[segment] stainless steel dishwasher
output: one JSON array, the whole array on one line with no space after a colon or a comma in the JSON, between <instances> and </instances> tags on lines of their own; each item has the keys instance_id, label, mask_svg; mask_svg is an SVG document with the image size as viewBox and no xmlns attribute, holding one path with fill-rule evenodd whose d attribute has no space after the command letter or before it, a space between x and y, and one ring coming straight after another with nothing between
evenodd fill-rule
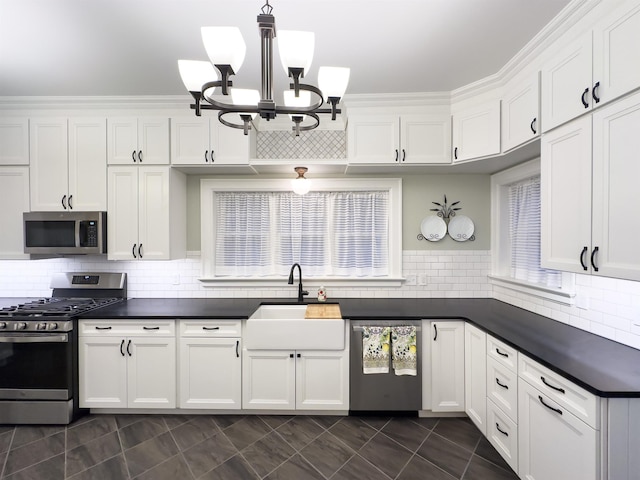
<instances>
[{"instance_id":1,"label":"stainless steel dishwasher","mask_svg":"<svg viewBox=\"0 0 640 480\"><path fill-rule=\"evenodd\" d=\"M379 412L416 412L422 408L421 351L421 321L373 321L362 320L358 321L351 321L350 350L350 414ZM417 331L417 375L395 375L393 368L389 368L389 373L363 374L363 326L397 326L407 325L415 326Z\"/></svg>"}]
</instances>

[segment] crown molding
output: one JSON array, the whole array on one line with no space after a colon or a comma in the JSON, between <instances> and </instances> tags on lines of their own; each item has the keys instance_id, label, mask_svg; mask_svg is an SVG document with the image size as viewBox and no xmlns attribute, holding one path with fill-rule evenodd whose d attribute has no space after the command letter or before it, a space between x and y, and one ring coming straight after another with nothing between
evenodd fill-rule
<instances>
[{"instance_id":1,"label":"crown molding","mask_svg":"<svg viewBox=\"0 0 640 480\"><path fill-rule=\"evenodd\" d=\"M5 110L14 109L18 110L27 109L31 110L84 109L139 109L184 109L190 112L189 107L193 100L190 95L174 95L172 96L0 96L0 108Z\"/></svg>"}]
</instances>

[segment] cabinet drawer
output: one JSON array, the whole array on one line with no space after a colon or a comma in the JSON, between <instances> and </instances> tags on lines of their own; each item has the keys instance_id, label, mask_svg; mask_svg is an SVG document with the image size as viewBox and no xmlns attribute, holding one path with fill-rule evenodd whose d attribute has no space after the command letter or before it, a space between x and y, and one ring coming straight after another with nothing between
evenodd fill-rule
<instances>
[{"instance_id":1,"label":"cabinet drawer","mask_svg":"<svg viewBox=\"0 0 640 480\"><path fill-rule=\"evenodd\" d=\"M203 337L207 338L216 337L241 337L241 320L179 320L179 331L181 337Z\"/></svg>"},{"instance_id":2,"label":"cabinet drawer","mask_svg":"<svg viewBox=\"0 0 640 480\"><path fill-rule=\"evenodd\" d=\"M582 388L522 354L519 357L519 376L586 423L595 429L600 429L599 398Z\"/></svg>"},{"instance_id":3,"label":"cabinet drawer","mask_svg":"<svg viewBox=\"0 0 640 480\"><path fill-rule=\"evenodd\" d=\"M487 334L487 356L494 359L512 371L517 373L517 351L503 342Z\"/></svg>"},{"instance_id":4,"label":"cabinet drawer","mask_svg":"<svg viewBox=\"0 0 640 480\"><path fill-rule=\"evenodd\" d=\"M494 403L489 399L487 403L487 438L514 471L518 472L518 425L508 416Z\"/></svg>"},{"instance_id":5,"label":"cabinet drawer","mask_svg":"<svg viewBox=\"0 0 640 480\"><path fill-rule=\"evenodd\" d=\"M517 374L498 362L493 358L489 357L487 360L487 397L495 403L512 421L517 422Z\"/></svg>"},{"instance_id":6,"label":"cabinet drawer","mask_svg":"<svg viewBox=\"0 0 640 480\"><path fill-rule=\"evenodd\" d=\"M175 336L175 320L135 320L137 321L111 319L91 320L87 320L79 320L79 336L96 336L100 335L105 336L156 336L171 337Z\"/></svg>"}]
</instances>

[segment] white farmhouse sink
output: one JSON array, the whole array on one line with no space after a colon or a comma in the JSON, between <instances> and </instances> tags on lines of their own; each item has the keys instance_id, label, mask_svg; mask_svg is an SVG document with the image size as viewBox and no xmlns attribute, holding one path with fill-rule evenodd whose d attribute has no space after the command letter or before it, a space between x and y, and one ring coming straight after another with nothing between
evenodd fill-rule
<instances>
[{"instance_id":1,"label":"white farmhouse sink","mask_svg":"<svg viewBox=\"0 0 640 480\"><path fill-rule=\"evenodd\" d=\"M243 341L246 349L309 350L343 350L345 345L344 319L323 319L305 318L306 305L262 305L256 311L246 322L246 327L243 333Z\"/></svg>"}]
</instances>

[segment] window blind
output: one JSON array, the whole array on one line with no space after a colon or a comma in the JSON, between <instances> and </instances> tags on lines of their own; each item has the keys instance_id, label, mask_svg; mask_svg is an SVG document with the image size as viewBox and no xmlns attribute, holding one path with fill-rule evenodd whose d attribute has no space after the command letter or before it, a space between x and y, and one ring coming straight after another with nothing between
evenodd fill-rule
<instances>
[{"instance_id":1,"label":"window blind","mask_svg":"<svg viewBox=\"0 0 640 480\"><path fill-rule=\"evenodd\" d=\"M303 196L290 192L216 192L215 270L217 275L244 277L278 275L287 275L292 263L301 263L306 276L372 277L388 275L389 269L389 191L358 191L354 192L311 192Z\"/></svg>"},{"instance_id":2,"label":"window blind","mask_svg":"<svg viewBox=\"0 0 640 480\"><path fill-rule=\"evenodd\" d=\"M509 186L509 220L511 247L511 276L515 279L556 288L561 287L562 279L560 272L542 268L540 260L540 226L541 218L540 177L535 177Z\"/></svg>"}]
</instances>

